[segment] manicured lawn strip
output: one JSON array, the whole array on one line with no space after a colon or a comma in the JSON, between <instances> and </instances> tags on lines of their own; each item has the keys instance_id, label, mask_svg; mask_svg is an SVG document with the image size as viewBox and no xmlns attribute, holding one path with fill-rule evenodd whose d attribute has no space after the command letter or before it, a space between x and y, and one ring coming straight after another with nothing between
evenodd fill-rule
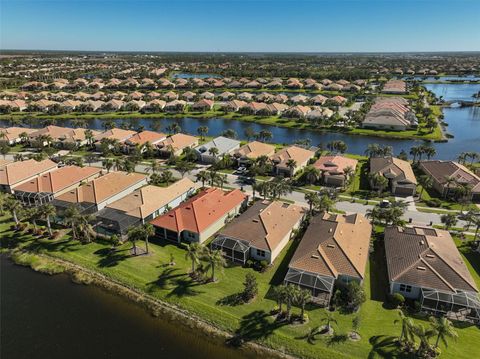
<instances>
[{"instance_id":1,"label":"manicured lawn strip","mask_svg":"<svg viewBox=\"0 0 480 359\"><path fill-rule=\"evenodd\" d=\"M240 331L249 339L261 342L278 349L285 348L296 355L308 358L366 358L372 353L372 346L369 341L373 343L386 338L392 339L398 336L400 328L392 323L397 317L397 311L382 308L386 279L382 252L378 249L370 260L364 283L368 300L361 308L360 313L362 320L360 331L362 338L360 342L343 341L332 338L320 338L315 346L308 344L305 339L300 339L314 326L321 325L325 310L317 307L308 310L310 321L307 325L277 327L269 313L275 304L268 294L270 286L281 283L287 270L288 263L295 249L297 242L292 241L277 259L275 265L262 273L236 266L225 268L223 272L217 271L220 282L199 285L191 281L186 272L190 270L191 264L185 257L185 251L177 246L163 242L150 244L151 254L147 256L130 257L129 253L130 243L123 244L115 253L110 253L110 245L98 243L82 244L72 241L67 238L53 242L45 240L35 241L28 235L14 235L9 229L11 222L4 216L0 224L0 235L2 247L15 244L30 250L34 250L77 263L90 269L98 271L127 285L137 288L165 301L175 304L203 318L209 322L233 333ZM470 358L480 355L478 344L480 334L477 328L471 327L459 330L460 338L446 349L442 347L443 357L458 358ZM219 301L242 290L244 277L247 272L253 273L258 281L259 294L254 303L234 306L218 305ZM336 330L337 334L345 334L350 331L353 315L347 315L335 312L338 323ZM381 347L375 346L375 352L385 352L389 356L395 355L396 346ZM171 254L174 258L175 266L169 266ZM476 281L480 281L478 274L474 270ZM473 266L479 269L478 261Z\"/></svg>"}]
</instances>

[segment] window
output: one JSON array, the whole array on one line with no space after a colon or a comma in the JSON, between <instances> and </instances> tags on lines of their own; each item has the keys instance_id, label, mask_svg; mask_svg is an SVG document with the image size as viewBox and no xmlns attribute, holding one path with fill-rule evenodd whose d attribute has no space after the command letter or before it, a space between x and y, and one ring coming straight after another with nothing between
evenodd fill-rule
<instances>
[{"instance_id":1,"label":"window","mask_svg":"<svg viewBox=\"0 0 480 359\"><path fill-rule=\"evenodd\" d=\"M409 293L412 291L412 287L409 285L401 284L400 287L400 291L404 292Z\"/></svg>"},{"instance_id":2,"label":"window","mask_svg":"<svg viewBox=\"0 0 480 359\"><path fill-rule=\"evenodd\" d=\"M265 252L266 251L257 249L256 252L257 256L264 257L265 257Z\"/></svg>"}]
</instances>

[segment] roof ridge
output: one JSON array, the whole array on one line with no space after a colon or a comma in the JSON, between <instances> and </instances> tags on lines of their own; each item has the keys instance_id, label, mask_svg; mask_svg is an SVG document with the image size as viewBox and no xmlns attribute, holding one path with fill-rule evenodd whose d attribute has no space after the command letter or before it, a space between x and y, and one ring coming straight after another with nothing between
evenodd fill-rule
<instances>
[{"instance_id":1,"label":"roof ridge","mask_svg":"<svg viewBox=\"0 0 480 359\"><path fill-rule=\"evenodd\" d=\"M420 257L420 261L430 268L434 274L436 274L438 278L448 286L452 291L456 291L454 287L444 278L436 270L422 257Z\"/></svg>"},{"instance_id":2,"label":"roof ridge","mask_svg":"<svg viewBox=\"0 0 480 359\"><path fill-rule=\"evenodd\" d=\"M359 276L359 277L363 278L364 277L359 271L353 263L350 258L346 253L343 248L340 244L338 240L335 237L335 233L336 235L338 228L341 226L338 226L342 223L337 222L337 224L334 232L332 238L337 244L337 245L348 261L355 270Z\"/></svg>"}]
</instances>

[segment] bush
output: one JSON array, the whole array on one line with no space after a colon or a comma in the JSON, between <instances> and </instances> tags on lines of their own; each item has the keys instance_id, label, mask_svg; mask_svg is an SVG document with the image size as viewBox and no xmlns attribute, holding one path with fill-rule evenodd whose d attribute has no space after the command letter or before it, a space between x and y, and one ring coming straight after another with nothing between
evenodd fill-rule
<instances>
[{"instance_id":1,"label":"bush","mask_svg":"<svg viewBox=\"0 0 480 359\"><path fill-rule=\"evenodd\" d=\"M245 267L248 268L252 268L254 265L254 261L250 259L248 259L245 264Z\"/></svg>"},{"instance_id":2,"label":"bush","mask_svg":"<svg viewBox=\"0 0 480 359\"><path fill-rule=\"evenodd\" d=\"M394 293L394 294L390 296L390 302L393 306L397 308L403 306L405 302L405 299L403 295L399 293Z\"/></svg>"},{"instance_id":3,"label":"bush","mask_svg":"<svg viewBox=\"0 0 480 359\"><path fill-rule=\"evenodd\" d=\"M242 295L244 302L248 302L255 298L258 293L258 287L257 282L255 276L251 273L247 273L245 277L244 288Z\"/></svg>"},{"instance_id":4,"label":"bush","mask_svg":"<svg viewBox=\"0 0 480 359\"><path fill-rule=\"evenodd\" d=\"M414 308L415 312L420 312L421 310L421 303L419 301L415 301L414 304Z\"/></svg>"},{"instance_id":5,"label":"bush","mask_svg":"<svg viewBox=\"0 0 480 359\"><path fill-rule=\"evenodd\" d=\"M268 266L268 262L265 260L263 260L259 262L260 268L260 269L262 272L266 270Z\"/></svg>"}]
</instances>

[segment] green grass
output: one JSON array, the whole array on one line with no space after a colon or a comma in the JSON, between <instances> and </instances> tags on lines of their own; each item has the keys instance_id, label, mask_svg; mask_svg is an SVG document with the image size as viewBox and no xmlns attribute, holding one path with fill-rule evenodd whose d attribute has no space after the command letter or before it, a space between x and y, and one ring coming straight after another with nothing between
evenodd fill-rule
<instances>
[{"instance_id":1,"label":"green grass","mask_svg":"<svg viewBox=\"0 0 480 359\"><path fill-rule=\"evenodd\" d=\"M56 241L42 240L34 240L28 235L13 234L9 229L12 222L4 216L0 222L0 235L2 247L18 247L71 261L90 269L100 272L129 286L134 287L162 300L179 306L203 318L212 324L233 333L242 332L249 340L255 340L277 349L284 349L300 357L313 358L365 358L374 352L385 352L387 356L394 357L396 348L392 346L382 347L370 344L383 339L389 340L397 337L401 329L392 323L397 317L397 311L385 309L383 301L386 293L386 279L383 255L380 250L376 250L369 262L364 283L368 299L361 308L362 323L359 331L362 338L359 342L329 340L321 337L314 346L301 339L313 326L321 325L326 310L315 307L307 309L310 321L307 325L293 326L277 326L268 314L275 304L268 293L272 285L280 284L284 277L290 259L296 247L296 242L291 242L276 260L275 264L264 273L260 273L237 266L225 268L223 272L218 274L219 281L215 283L199 284L192 282L187 273L192 265L185 258L185 249L163 242L150 244L151 254L147 256L131 257L129 251L130 244L125 244L112 253L108 245L99 243L82 244L70 240L68 236ZM471 358L480 355L478 343L480 336L478 329L474 327L458 329L460 337L456 343L452 342L448 348L442 348L444 358ZM259 295L253 303L233 306L217 304L220 300L242 291L244 277L247 272L253 273L258 281ZM335 327L338 334L350 332L353 315L334 313L339 324ZM477 270L480 270L478 257L469 267L477 282L480 282ZM168 266L171 254L174 258L175 266ZM469 256L476 253L470 253L467 257L468 261L472 260Z\"/></svg>"}]
</instances>

